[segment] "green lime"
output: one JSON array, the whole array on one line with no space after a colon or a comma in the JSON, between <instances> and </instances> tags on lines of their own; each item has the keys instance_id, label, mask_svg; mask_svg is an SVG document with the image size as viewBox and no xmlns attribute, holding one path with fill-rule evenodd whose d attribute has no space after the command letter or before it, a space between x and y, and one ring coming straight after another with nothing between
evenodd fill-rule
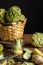
<instances>
[{"instance_id":1,"label":"green lime","mask_svg":"<svg viewBox=\"0 0 43 65\"><path fill-rule=\"evenodd\" d=\"M3 50L3 46L4 45L0 44L0 52L4 51Z\"/></svg>"}]
</instances>

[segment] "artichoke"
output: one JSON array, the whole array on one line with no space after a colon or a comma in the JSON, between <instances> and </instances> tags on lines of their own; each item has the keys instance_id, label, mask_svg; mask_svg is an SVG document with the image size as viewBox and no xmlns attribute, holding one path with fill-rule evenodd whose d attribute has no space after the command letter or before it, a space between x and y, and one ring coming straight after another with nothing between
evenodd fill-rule
<instances>
[{"instance_id":1,"label":"artichoke","mask_svg":"<svg viewBox=\"0 0 43 65\"><path fill-rule=\"evenodd\" d=\"M4 23L5 21L5 16L6 10L4 9L0 9L0 23Z\"/></svg>"},{"instance_id":2,"label":"artichoke","mask_svg":"<svg viewBox=\"0 0 43 65\"><path fill-rule=\"evenodd\" d=\"M20 18L22 20L24 20L25 16L22 14Z\"/></svg>"},{"instance_id":3,"label":"artichoke","mask_svg":"<svg viewBox=\"0 0 43 65\"><path fill-rule=\"evenodd\" d=\"M31 58L31 55L32 51L27 48L25 48L22 50L26 53L23 54L23 58L26 59L26 60Z\"/></svg>"},{"instance_id":4,"label":"artichoke","mask_svg":"<svg viewBox=\"0 0 43 65\"><path fill-rule=\"evenodd\" d=\"M13 14L19 13L17 14L21 14L21 9L17 6L13 6L9 9L13 10L11 9L15 10L12 12L16 12Z\"/></svg>"},{"instance_id":5,"label":"artichoke","mask_svg":"<svg viewBox=\"0 0 43 65\"><path fill-rule=\"evenodd\" d=\"M35 32L32 37L31 42L31 44L35 47L42 47L43 45L43 33Z\"/></svg>"},{"instance_id":6,"label":"artichoke","mask_svg":"<svg viewBox=\"0 0 43 65\"><path fill-rule=\"evenodd\" d=\"M22 54L23 52L22 46L23 44L23 39L16 39L13 46L14 52L16 54Z\"/></svg>"},{"instance_id":7,"label":"artichoke","mask_svg":"<svg viewBox=\"0 0 43 65\"><path fill-rule=\"evenodd\" d=\"M25 16L21 14L21 9L17 6L13 6L9 9L8 10L6 14L6 18L8 21L9 22L15 22L16 21L17 22L21 20L22 18L22 21L25 17Z\"/></svg>"}]
</instances>

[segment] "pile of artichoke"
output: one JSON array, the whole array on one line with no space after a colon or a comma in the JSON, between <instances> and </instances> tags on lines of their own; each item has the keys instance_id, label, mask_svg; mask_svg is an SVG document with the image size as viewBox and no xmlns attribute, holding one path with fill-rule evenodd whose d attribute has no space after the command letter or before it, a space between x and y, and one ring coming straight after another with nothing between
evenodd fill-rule
<instances>
[{"instance_id":1,"label":"pile of artichoke","mask_svg":"<svg viewBox=\"0 0 43 65\"><path fill-rule=\"evenodd\" d=\"M2 9L0 9L0 23L5 23L7 21L7 22L20 22L21 20L24 20L25 16L21 13L21 9L18 6L13 6L8 9L8 11L5 10L5 9L2 8ZM5 21L5 20L7 20Z\"/></svg>"},{"instance_id":2,"label":"pile of artichoke","mask_svg":"<svg viewBox=\"0 0 43 65\"><path fill-rule=\"evenodd\" d=\"M42 47L43 45L43 33L35 32L32 37L31 42L31 44L35 47Z\"/></svg>"}]
</instances>

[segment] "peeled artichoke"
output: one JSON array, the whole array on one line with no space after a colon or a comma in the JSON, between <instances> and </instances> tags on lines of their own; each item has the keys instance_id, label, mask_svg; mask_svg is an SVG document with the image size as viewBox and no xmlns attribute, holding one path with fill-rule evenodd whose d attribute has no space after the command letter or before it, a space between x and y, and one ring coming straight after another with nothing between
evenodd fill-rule
<instances>
[{"instance_id":1,"label":"peeled artichoke","mask_svg":"<svg viewBox=\"0 0 43 65\"><path fill-rule=\"evenodd\" d=\"M15 54L22 54L23 52L23 47L22 49L23 43L23 39L16 39L14 42L13 49Z\"/></svg>"},{"instance_id":2,"label":"peeled artichoke","mask_svg":"<svg viewBox=\"0 0 43 65\"><path fill-rule=\"evenodd\" d=\"M35 32L37 33L34 33L31 40L31 44L35 47L43 47L43 33Z\"/></svg>"},{"instance_id":3,"label":"peeled artichoke","mask_svg":"<svg viewBox=\"0 0 43 65\"><path fill-rule=\"evenodd\" d=\"M4 9L0 9L0 23L4 23L5 21L5 16L6 10Z\"/></svg>"},{"instance_id":4,"label":"peeled artichoke","mask_svg":"<svg viewBox=\"0 0 43 65\"><path fill-rule=\"evenodd\" d=\"M32 51L27 48L25 48L22 50L26 53L23 54L23 58L27 60L28 59L30 59Z\"/></svg>"},{"instance_id":5,"label":"peeled artichoke","mask_svg":"<svg viewBox=\"0 0 43 65\"><path fill-rule=\"evenodd\" d=\"M25 17L25 16L21 14L21 9L17 6L13 6L7 11L6 15L6 19L10 22L17 22L21 20L22 18L22 21Z\"/></svg>"}]
</instances>

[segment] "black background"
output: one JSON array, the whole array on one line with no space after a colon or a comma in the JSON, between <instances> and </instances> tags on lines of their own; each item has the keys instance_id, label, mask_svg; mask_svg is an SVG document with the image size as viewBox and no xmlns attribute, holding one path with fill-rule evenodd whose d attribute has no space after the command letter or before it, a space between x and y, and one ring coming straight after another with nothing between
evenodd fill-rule
<instances>
[{"instance_id":1,"label":"black background","mask_svg":"<svg viewBox=\"0 0 43 65\"><path fill-rule=\"evenodd\" d=\"M12 6L17 5L18 6L22 9L22 13L27 17L27 22L25 28L24 33L28 33L26 34L30 33L39 32L43 32L43 0L1 0L0 3L0 8L5 8L7 10Z\"/></svg>"}]
</instances>

